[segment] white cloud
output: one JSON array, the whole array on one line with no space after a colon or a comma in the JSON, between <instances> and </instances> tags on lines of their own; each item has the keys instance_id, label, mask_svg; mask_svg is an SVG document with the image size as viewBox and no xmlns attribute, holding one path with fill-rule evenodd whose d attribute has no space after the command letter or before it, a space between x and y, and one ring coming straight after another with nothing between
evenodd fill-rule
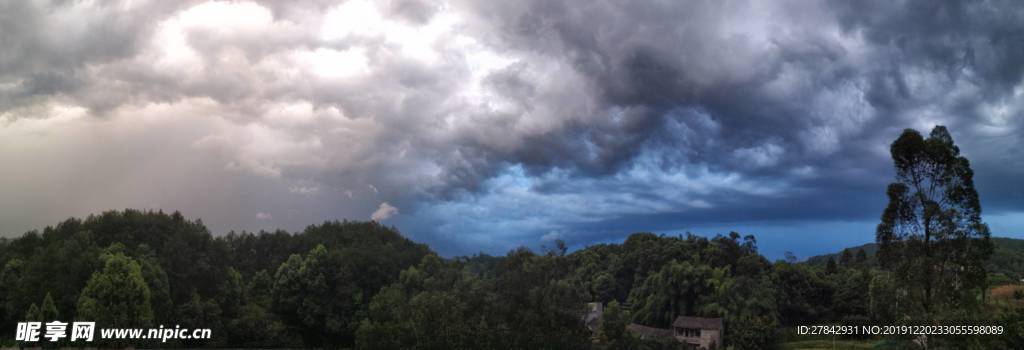
<instances>
[{"instance_id":1,"label":"white cloud","mask_svg":"<svg viewBox=\"0 0 1024 350\"><path fill-rule=\"evenodd\" d=\"M384 29L383 19L378 10L372 1L362 0L350 0L331 10L325 16L320 31L322 39L329 40L339 40L348 38L353 35L371 36L380 34Z\"/></svg>"},{"instance_id":2,"label":"white cloud","mask_svg":"<svg viewBox=\"0 0 1024 350\"><path fill-rule=\"evenodd\" d=\"M399 209L393 206L386 202L383 202L371 215L371 220L380 221L388 219L399 213Z\"/></svg>"},{"instance_id":3,"label":"white cloud","mask_svg":"<svg viewBox=\"0 0 1024 350\"><path fill-rule=\"evenodd\" d=\"M319 187L313 186L289 186L289 192L297 194L310 195L319 193L320 191Z\"/></svg>"},{"instance_id":4,"label":"white cloud","mask_svg":"<svg viewBox=\"0 0 1024 350\"><path fill-rule=\"evenodd\" d=\"M368 61L363 48L351 48L343 51L327 48L318 48L310 52L301 53L299 57L299 62L305 66L309 67L310 71L318 77L326 79L350 79L368 73L370 70Z\"/></svg>"},{"instance_id":5,"label":"white cloud","mask_svg":"<svg viewBox=\"0 0 1024 350\"><path fill-rule=\"evenodd\" d=\"M254 216L259 220L272 220L272 215L269 213L263 212L259 212Z\"/></svg>"}]
</instances>

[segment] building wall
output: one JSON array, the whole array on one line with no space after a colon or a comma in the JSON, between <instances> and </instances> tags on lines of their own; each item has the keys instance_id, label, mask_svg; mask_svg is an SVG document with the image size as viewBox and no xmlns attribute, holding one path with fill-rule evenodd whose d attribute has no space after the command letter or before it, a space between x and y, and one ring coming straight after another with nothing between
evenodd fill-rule
<instances>
[{"instance_id":1,"label":"building wall","mask_svg":"<svg viewBox=\"0 0 1024 350\"><path fill-rule=\"evenodd\" d=\"M705 329L701 331L700 345L705 348L710 348L711 343L717 344L717 346L720 350L722 348L721 333L719 330L709 330Z\"/></svg>"},{"instance_id":2,"label":"building wall","mask_svg":"<svg viewBox=\"0 0 1024 350\"><path fill-rule=\"evenodd\" d=\"M677 332L676 333L676 339L682 343L689 344L696 344L702 349L710 349L711 344L717 344L717 349L723 349L722 342L721 332L718 330L701 329L700 337L686 337Z\"/></svg>"}]
</instances>

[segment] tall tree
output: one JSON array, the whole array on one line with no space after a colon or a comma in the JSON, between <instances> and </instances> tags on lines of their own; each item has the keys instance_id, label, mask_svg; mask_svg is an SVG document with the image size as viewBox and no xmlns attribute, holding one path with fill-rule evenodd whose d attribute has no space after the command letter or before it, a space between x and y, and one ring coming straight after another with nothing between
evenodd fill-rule
<instances>
[{"instance_id":1,"label":"tall tree","mask_svg":"<svg viewBox=\"0 0 1024 350\"><path fill-rule=\"evenodd\" d=\"M636 307L636 311L633 317L636 322L641 324L659 327L669 327L676 316L704 316L703 310L697 310L707 305L706 301L712 295L712 291L717 287L715 283L726 278L728 273L724 268L716 269L700 264L694 264L688 261L680 262L676 261L664 266L660 271L647 277L638 287L633 289L629 299L630 303Z\"/></svg>"},{"instance_id":2,"label":"tall tree","mask_svg":"<svg viewBox=\"0 0 1024 350\"><path fill-rule=\"evenodd\" d=\"M894 271L897 282L918 304L925 317L933 317L945 307L952 307L951 311L969 309L986 285L985 262L992 253L989 229L982 221L980 202L973 183L973 174L968 160L962 156L945 126L935 126L928 138L909 128L890 146L896 172L896 181L887 187L889 202L883 213L876 232L876 239L880 246L878 257L883 267Z\"/></svg>"},{"instance_id":3,"label":"tall tree","mask_svg":"<svg viewBox=\"0 0 1024 350\"><path fill-rule=\"evenodd\" d=\"M845 267L849 267L853 260L853 257L850 251L850 249L843 249L843 250L840 255L839 262L839 264Z\"/></svg>"},{"instance_id":4,"label":"tall tree","mask_svg":"<svg viewBox=\"0 0 1024 350\"><path fill-rule=\"evenodd\" d=\"M10 329L13 321L23 315L19 314L23 309L20 301L15 292L19 290L22 278L22 272L24 263L21 259L15 258L6 262L0 272L0 285L5 286L5 292L0 294L0 326L4 326L4 329Z\"/></svg>"},{"instance_id":5,"label":"tall tree","mask_svg":"<svg viewBox=\"0 0 1024 350\"><path fill-rule=\"evenodd\" d=\"M108 251L102 255L103 265L102 270L95 272L88 281L79 298L77 318L83 320L96 321L98 326L107 327L148 327L153 318L153 311L151 305L151 293L143 277L140 265L133 259L118 251L113 253Z\"/></svg>"},{"instance_id":6,"label":"tall tree","mask_svg":"<svg viewBox=\"0 0 1024 350\"><path fill-rule=\"evenodd\" d=\"M826 266L826 274L833 275L831 274L835 274L838 272L838 268L834 258L831 256L829 256Z\"/></svg>"},{"instance_id":7,"label":"tall tree","mask_svg":"<svg viewBox=\"0 0 1024 350\"><path fill-rule=\"evenodd\" d=\"M340 256L330 254L324 245L318 245L303 257L294 254L277 270L273 287L273 293L275 301L274 310L281 314L290 325L298 325L304 338L305 344L315 346L330 345L335 346L352 344L354 331L359 321L354 320L355 302L361 293L351 282L353 278L352 272Z\"/></svg>"},{"instance_id":8,"label":"tall tree","mask_svg":"<svg viewBox=\"0 0 1024 350\"><path fill-rule=\"evenodd\" d=\"M602 316L603 318L599 329L601 340L607 344L609 348L618 349L626 349L633 348L633 338L628 332L626 328L629 322L630 317L627 310L624 310L616 300L609 303Z\"/></svg>"},{"instance_id":9,"label":"tall tree","mask_svg":"<svg viewBox=\"0 0 1024 350\"><path fill-rule=\"evenodd\" d=\"M874 275L869 285L869 303L868 308L871 319L875 321L884 322L891 322L896 320L899 312L900 302L897 292L892 280L891 275L887 272L879 272Z\"/></svg>"},{"instance_id":10,"label":"tall tree","mask_svg":"<svg viewBox=\"0 0 1024 350\"><path fill-rule=\"evenodd\" d=\"M136 260L139 264L143 278L150 290L154 324L174 324L173 306L173 302L171 298L169 282L166 272L162 268L159 263L159 259L155 254L147 245L144 244L139 246Z\"/></svg>"},{"instance_id":11,"label":"tall tree","mask_svg":"<svg viewBox=\"0 0 1024 350\"><path fill-rule=\"evenodd\" d=\"M781 320L784 325L796 325L806 323L825 318L833 304L832 299L834 292L829 280L823 279L816 271L805 264L794 264L787 262L777 262L774 267L773 278L777 292L776 298Z\"/></svg>"},{"instance_id":12,"label":"tall tree","mask_svg":"<svg viewBox=\"0 0 1024 350\"><path fill-rule=\"evenodd\" d=\"M864 249L860 248L856 253L854 263L860 267L864 267L867 263L868 258L866 253Z\"/></svg>"},{"instance_id":13,"label":"tall tree","mask_svg":"<svg viewBox=\"0 0 1024 350\"><path fill-rule=\"evenodd\" d=\"M52 297L50 293L47 293L39 310L39 315L43 321L48 322L52 321L59 320L59 313L56 307Z\"/></svg>"},{"instance_id":14,"label":"tall tree","mask_svg":"<svg viewBox=\"0 0 1024 350\"><path fill-rule=\"evenodd\" d=\"M39 307L34 303L32 303L26 312L24 318L27 321L43 322L47 322L41 314Z\"/></svg>"}]
</instances>

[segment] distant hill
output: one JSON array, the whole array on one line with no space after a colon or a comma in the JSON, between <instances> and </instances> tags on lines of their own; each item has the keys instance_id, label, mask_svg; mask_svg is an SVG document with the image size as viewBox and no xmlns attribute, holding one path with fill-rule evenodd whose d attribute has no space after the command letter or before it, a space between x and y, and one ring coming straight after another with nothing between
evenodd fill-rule
<instances>
[{"instance_id":1,"label":"distant hill","mask_svg":"<svg viewBox=\"0 0 1024 350\"><path fill-rule=\"evenodd\" d=\"M812 265L825 265L831 256L838 263L843 251L849 251L851 256L856 254L858 250L863 249L867 255L869 263L873 265L875 261L875 256L878 250L878 246L875 242L847 248L835 253L820 255L809 257L805 262Z\"/></svg>"},{"instance_id":2,"label":"distant hill","mask_svg":"<svg viewBox=\"0 0 1024 350\"><path fill-rule=\"evenodd\" d=\"M993 255L988 264L988 270L994 274L1002 274L1015 281L1021 280L1024 276L1024 239L1009 238L1003 237L993 237L992 239L994 248ZM848 251L854 256L859 249L864 249L870 265L875 263L875 255L878 250L878 246L875 242L843 249ZM834 258L838 263L843 250L835 253L813 256L807 259L806 263L813 265L825 265L830 257Z\"/></svg>"}]
</instances>

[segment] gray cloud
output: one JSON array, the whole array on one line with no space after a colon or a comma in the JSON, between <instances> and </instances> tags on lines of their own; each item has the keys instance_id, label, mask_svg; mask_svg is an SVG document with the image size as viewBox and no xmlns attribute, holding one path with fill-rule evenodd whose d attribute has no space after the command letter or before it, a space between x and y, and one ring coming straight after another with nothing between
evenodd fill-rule
<instances>
[{"instance_id":1,"label":"gray cloud","mask_svg":"<svg viewBox=\"0 0 1024 350\"><path fill-rule=\"evenodd\" d=\"M616 238L631 230L673 230L700 225L819 220L871 221L880 213L883 187L892 178L887 145L904 128L946 124L973 163L987 211L1022 212L1022 94L1024 15L1012 2L971 4L927 1L876 1L856 5L798 1L764 2L456 1L352 1L252 2L12 3L0 8L0 135L10 147L0 148L0 162L17 165L0 187L1 202L0 232L12 234L68 216L124 206L178 209L203 218L217 230L262 228L269 223L294 229L322 219L363 217L384 202L404 209L393 221L410 235L439 246L443 252L501 251L517 244L537 244L544 235L578 243Z\"/></svg>"}]
</instances>

